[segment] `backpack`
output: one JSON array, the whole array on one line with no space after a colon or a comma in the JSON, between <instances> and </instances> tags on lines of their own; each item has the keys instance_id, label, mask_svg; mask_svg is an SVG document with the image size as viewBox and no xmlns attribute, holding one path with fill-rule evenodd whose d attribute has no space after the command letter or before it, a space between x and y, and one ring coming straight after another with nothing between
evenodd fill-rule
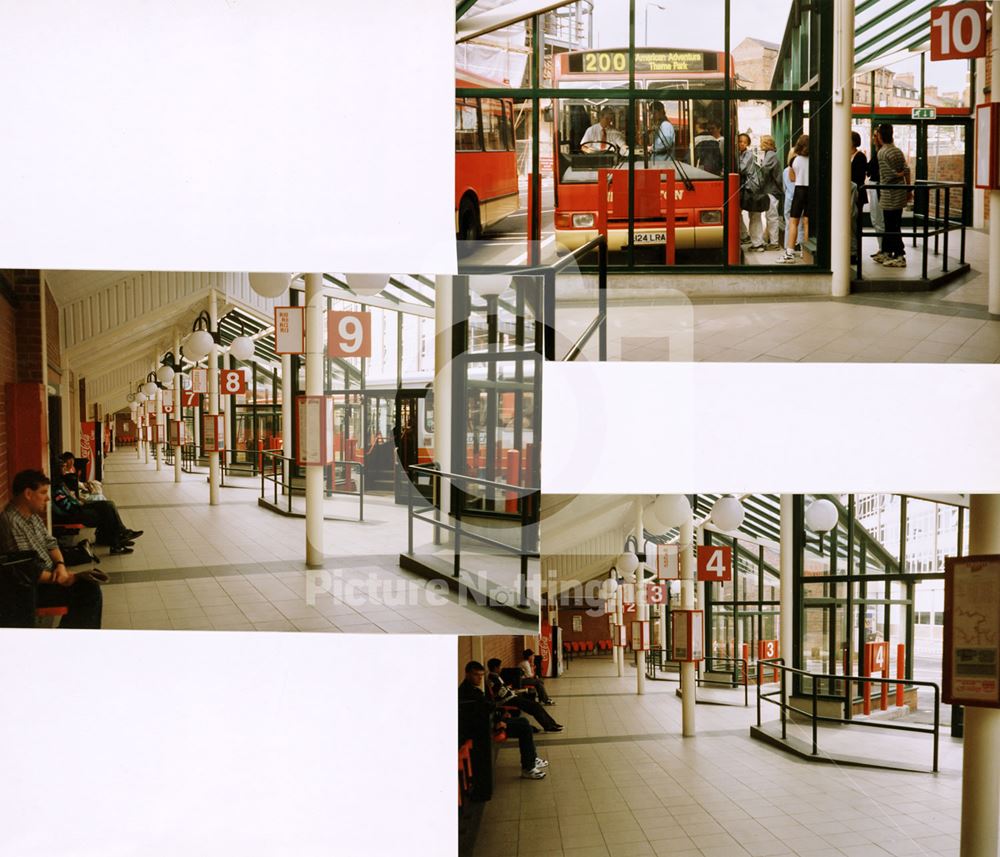
<instances>
[{"instance_id":1,"label":"backpack","mask_svg":"<svg viewBox=\"0 0 1000 857\"><path fill-rule=\"evenodd\" d=\"M765 177L762 169L756 158L752 157L748 166L743 187L751 195L755 196L760 194L764 186Z\"/></svg>"}]
</instances>

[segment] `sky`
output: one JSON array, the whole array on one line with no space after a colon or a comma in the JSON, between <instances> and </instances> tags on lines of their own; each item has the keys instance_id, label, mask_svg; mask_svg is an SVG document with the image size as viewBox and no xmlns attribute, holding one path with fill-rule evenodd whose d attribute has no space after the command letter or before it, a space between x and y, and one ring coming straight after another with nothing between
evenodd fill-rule
<instances>
[{"instance_id":1,"label":"sky","mask_svg":"<svg viewBox=\"0 0 1000 857\"><path fill-rule=\"evenodd\" d=\"M636 43L662 47L700 48L720 51L724 49L724 0L649 0L636 0ZM735 46L747 36L776 43L781 43L792 0L733 0L731 11L731 45ZM628 42L628 0L594 0L594 30L595 46L608 48L625 46ZM966 64L957 62L941 63L928 63L928 83L939 85L942 91L960 91L965 85ZM903 71L919 65L906 63ZM645 36L648 19L648 42Z\"/></svg>"}]
</instances>

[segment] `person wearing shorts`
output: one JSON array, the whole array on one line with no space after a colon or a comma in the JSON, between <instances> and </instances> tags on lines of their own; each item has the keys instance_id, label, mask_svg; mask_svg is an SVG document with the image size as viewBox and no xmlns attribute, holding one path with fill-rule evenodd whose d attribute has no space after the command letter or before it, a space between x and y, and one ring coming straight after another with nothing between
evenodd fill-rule
<instances>
[{"instance_id":1,"label":"person wearing shorts","mask_svg":"<svg viewBox=\"0 0 1000 857\"><path fill-rule=\"evenodd\" d=\"M801 252L797 253L794 249L796 236L798 235L800 221L803 225L804 238L808 238L808 221L807 214L809 175L809 135L803 134L798 139L790 156L790 178L795 181L788 226L785 238L785 252L777 261L783 264L795 263L801 256Z\"/></svg>"}]
</instances>

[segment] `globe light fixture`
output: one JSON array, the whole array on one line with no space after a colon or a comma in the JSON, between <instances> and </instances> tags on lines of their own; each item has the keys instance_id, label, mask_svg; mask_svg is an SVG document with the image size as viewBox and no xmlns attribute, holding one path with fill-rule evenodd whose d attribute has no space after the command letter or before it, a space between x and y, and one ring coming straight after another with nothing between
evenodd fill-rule
<instances>
[{"instance_id":1,"label":"globe light fixture","mask_svg":"<svg viewBox=\"0 0 1000 857\"><path fill-rule=\"evenodd\" d=\"M499 275L490 274L488 275L478 275L470 279L470 285L473 290L482 297L497 297L508 289L511 285L512 279L510 275L498 274Z\"/></svg>"},{"instance_id":2,"label":"globe light fixture","mask_svg":"<svg viewBox=\"0 0 1000 857\"><path fill-rule=\"evenodd\" d=\"M229 347L230 356L241 361L247 361L255 354L255 342L248 336L242 334L234 338Z\"/></svg>"},{"instance_id":3,"label":"globe light fixture","mask_svg":"<svg viewBox=\"0 0 1000 857\"><path fill-rule=\"evenodd\" d=\"M616 562L616 568L619 574L627 580L632 580L639 565L639 561L637 555L631 551L626 551L621 554Z\"/></svg>"},{"instance_id":4,"label":"globe light fixture","mask_svg":"<svg viewBox=\"0 0 1000 857\"><path fill-rule=\"evenodd\" d=\"M835 505L828 499L822 498L813 501L805 510L805 524L811 531L821 534L829 532L835 528L839 519L839 514Z\"/></svg>"},{"instance_id":5,"label":"globe light fixture","mask_svg":"<svg viewBox=\"0 0 1000 857\"><path fill-rule=\"evenodd\" d=\"M680 526L691 518L692 512L690 504L686 496L678 494L660 494L653 503L653 513L660 522L668 528Z\"/></svg>"},{"instance_id":6,"label":"globe light fixture","mask_svg":"<svg viewBox=\"0 0 1000 857\"><path fill-rule=\"evenodd\" d=\"M289 288L292 278L292 273L249 273L249 283L252 290L261 297L273 299L281 296Z\"/></svg>"},{"instance_id":7,"label":"globe light fixture","mask_svg":"<svg viewBox=\"0 0 1000 857\"><path fill-rule=\"evenodd\" d=\"M176 373L172 367L168 365L161 365L156 371L156 377L160 384L169 387L172 385Z\"/></svg>"},{"instance_id":8,"label":"globe light fixture","mask_svg":"<svg viewBox=\"0 0 1000 857\"><path fill-rule=\"evenodd\" d=\"M388 284L389 280L389 274L366 274L355 273L351 274L345 274L345 279L351 291L360 296L370 296L375 295L382 291Z\"/></svg>"},{"instance_id":9,"label":"globe light fixture","mask_svg":"<svg viewBox=\"0 0 1000 857\"><path fill-rule=\"evenodd\" d=\"M745 510L739 499L731 495L727 495L716 499L710 514L710 518L713 524L724 532L730 532L739 529L745 517Z\"/></svg>"}]
</instances>

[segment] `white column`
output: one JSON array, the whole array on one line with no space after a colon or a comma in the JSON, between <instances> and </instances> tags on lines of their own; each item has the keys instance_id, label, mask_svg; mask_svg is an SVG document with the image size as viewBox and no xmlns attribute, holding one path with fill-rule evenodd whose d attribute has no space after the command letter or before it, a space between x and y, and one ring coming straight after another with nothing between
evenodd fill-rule
<instances>
[{"instance_id":1,"label":"white column","mask_svg":"<svg viewBox=\"0 0 1000 857\"><path fill-rule=\"evenodd\" d=\"M694 590L696 565L695 561L694 528L693 511L679 529L679 564L681 596L680 609L690 610L695 608ZM688 661L680 663L680 687L682 698L682 736L693 737L696 733L696 680L695 663Z\"/></svg>"},{"instance_id":2,"label":"white column","mask_svg":"<svg viewBox=\"0 0 1000 857\"><path fill-rule=\"evenodd\" d=\"M225 453L223 455L225 461L232 462L232 457L231 453L232 447L232 429L231 414L233 410L233 396L230 394L220 394L220 410L223 415ZM222 364L224 369L232 369L232 360L228 349L222 354Z\"/></svg>"},{"instance_id":3,"label":"white column","mask_svg":"<svg viewBox=\"0 0 1000 857\"><path fill-rule=\"evenodd\" d=\"M208 414L212 416L219 415L219 382L218 345L213 341L207 358L208 390ZM209 452L209 473L210 505L218 505L219 501L220 481L220 461L218 452ZM217 294L213 288L210 295L209 313L211 329L213 333L217 330L218 320Z\"/></svg>"},{"instance_id":4,"label":"white column","mask_svg":"<svg viewBox=\"0 0 1000 857\"><path fill-rule=\"evenodd\" d=\"M834 25L834 82L831 125L832 130L830 224L832 294L836 297L846 297L850 291L851 272L850 257L850 242L854 224L851 217L850 192L850 162L849 158L853 92L854 48L854 2L833 3Z\"/></svg>"},{"instance_id":5,"label":"white column","mask_svg":"<svg viewBox=\"0 0 1000 857\"><path fill-rule=\"evenodd\" d=\"M150 442L146 439L146 428L149 424L149 416L151 409L151 401L148 397L142 404L143 415L144 415L143 443L144 462L147 466L149 463Z\"/></svg>"},{"instance_id":6,"label":"white column","mask_svg":"<svg viewBox=\"0 0 1000 857\"><path fill-rule=\"evenodd\" d=\"M164 415L162 405L162 391L158 383L155 390L154 406L154 410L157 422L156 431L153 438L155 461L155 468L157 472L161 471L162 460L163 456L162 446L159 442L159 432L163 430L163 425ZM154 364L153 371L155 376L155 362Z\"/></svg>"},{"instance_id":7,"label":"white column","mask_svg":"<svg viewBox=\"0 0 1000 857\"><path fill-rule=\"evenodd\" d=\"M990 196L989 262L988 267L988 311L992 314L1000 315L1000 190L991 190ZM997 31L996 23L1000 18L1000 0L993 0L992 9L993 23L991 58L992 63L991 78L991 102L1000 103L1000 42Z\"/></svg>"},{"instance_id":8,"label":"white column","mask_svg":"<svg viewBox=\"0 0 1000 857\"><path fill-rule=\"evenodd\" d=\"M649 618L649 607L646 600L644 577L645 563L640 561L636 570L636 615L641 627ZM641 499L635 499L635 529L637 554L643 550L644 544L643 512ZM645 691L646 653L640 648L636 653L637 694L642 695Z\"/></svg>"},{"instance_id":9,"label":"white column","mask_svg":"<svg viewBox=\"0 0 1000 857\"><path fill-rule=\"evenodd\" d=\"M287 459L292 455L293 435L293 409L292 392L293 388L292 369L292 355L285 354L281 356L281 380L282 402L281 414L282 436L282 455ZM283 485L289 485L291 477L291 461L284 460L282 470Z\"/></svg>"},{"instance_id":10,"label":"white column","mask_svg":"<svg viewBox=\"0 0 1000 857\"><path fill-rule=\"evenodd\" d=\"M963 759L960 857L995 857L998 853L998 813L1000 809L1000 766L996 763L1000 756L1000 710L969 706L965 708ZM972 495L970 507L970 555L1000 553L1000 495ZM994 218L1000 217L1000 208L990 211ZM996 267L996 260L991 259L991 267Z\"/></svg>"},{"instance_id":11,"label":"white column","mask_svg":"<svg viewBox=\"0 0 1000 857\"><path fill-rule=\"evenodd\" d=\"M780 618L779 641L779 655L783 658L786 665L794 667L793 659L793 606L794 596L793 573L794 556L793 551L794 536L793 517L794 500L792 494L781 494L780 499L780 546L779 569L780 578L779 601ZM786 678L786 703L791 694L792 681Z\"/></svg>"},{"instance_id":12,"label":"white column","mask_svg":"<svg viewBox=\"0 0 1000 857\"><path fill-rule=\"evenodd\" d=\"M322 273L305 274L306 330L305 357L306 366L305 395L323 396L323 321L324 317ZM319 465L306 465L306 563L308 568L322 568L324 559L323 508L323 467Z\"/></svg>"},{"instance_id":13,"label":"white column","mask_svg":"<svg viewBox=\"0 0 1000 857\"><path fill-rule=\"evenodd\" d=\"M182 383L182 376L179 371L174 375L173 392L173 409L172 418L180 422L182 419L181 397ZM179 444L174 446L174 482L179 484L182 480L182 446ZM173 352L175 363L180 363L180 335L175 331ZM180 430L177 438L180 440Z\"/></svg>"},{"instance_id":14,"label":"white column","mask_svg":"<svg viewBox=\"0 0 1000 857\"><path fill-rule=\"evenodd\" d=\"M623 599L623 593L620 585L616 590L615 594L616 602L616 610L615 615L616 627L622 625L624 620ZM616 661L618 677L620 678L624 676L624 647L617 645L618 639L616 636L614 650L616 653Z\"/></svg>"},{"instance_id":15,"label":"white column","mask_svg":"<svg viewBox=\"0 0 1000 857\"><path fill-rule=\"evenodd\" d=\"M453 472L451 456L452 434L451 428L453 376L451 359L452 351L452 327L454 279L450 276L436 276L435 281L435 331L434 348L435 374L433 383L434 403L434 459L444 472ZM441 495L438 500L442 516L445 520L450 511L450 480L441 480ZM443 530L445 540L450 539L450 534Z\"/></svg>"}]
</instances>

